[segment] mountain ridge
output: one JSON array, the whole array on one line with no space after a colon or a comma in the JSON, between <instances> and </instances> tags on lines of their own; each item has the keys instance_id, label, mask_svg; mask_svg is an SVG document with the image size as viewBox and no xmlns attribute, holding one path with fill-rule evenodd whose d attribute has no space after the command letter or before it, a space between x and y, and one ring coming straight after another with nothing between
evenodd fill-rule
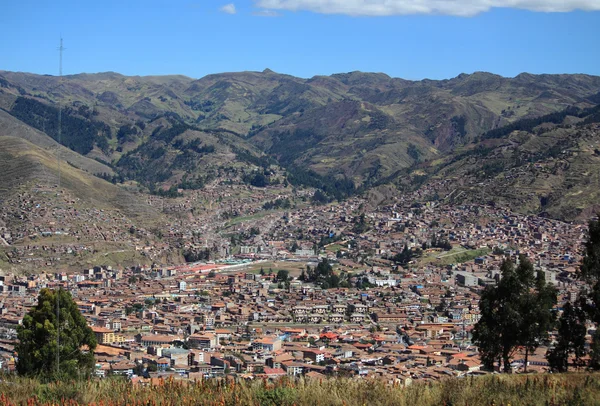
<instances>
[{"instance_id":1,"label":"mountain ridge","mask_svg":"<svg viewBox=\"0 0 600 406\"><path fill-rule=\"evenodd\" d=\"M391 77L387 74L355 71L305 79L266 70L260 72L250 71L213 74L196 79L180 75L125 76L115 72L87 73L59 77L0 71L0 107L26 124L53 136L55 110L60 101L67 128L63 143L89 157L106 163L115 171L127 172L128 179L144 183L149 187L169 187L178 183L185 173L200 175L204 168L202 155L185 149L192 140L182 141L183 127L193 129L192 133L184 133L184 137L197 137L193 148L200 148L198 142L212 142L201 148L204 155L218 144L228 145L229 151L242 151L253 160L274 159L285 168L297 168L335 179L349 179L357 187L367 188L401 170L452 154L456 149L475 141L484 133L524 118L538 117L572 106L584 108L593 106L600 91L600 77L583 74L536 75L525 73L509 78L487 72L462 74L450 79L413 81ZM146 161L169 155L167 166L185 160L187 168L174 168L151 180L141 178L123 165L125 156L149 154ZM69 131L77 131L77 137L69 139Z\"/></svg>"},{"instance_id":2,"label":"mountain ridge","mask_svg":"<svg viewBox=\"0 0 600 406\"><path fill-rule=\"evenodd\" d=\"M269 68L261 70L255 70L229 71L209 73L200 77L191 76L179 73L157 74L129 75L115 71L82 72L67 74L63 74L63 77L90 76L99 75L113 75L122 77L145 78L178 77L193 80L198 80L208 76L221 75L244 73L257 73L283 75L296 78L303 80L309 80L321 77L333 77L342 75L357 74L363 74L384 76L390 79L397 79L408 82L443 82L468 77L474 75L489 75L500 78L507 79L519 79L535 77L570 76L575 76L598 77L598 75L588 74L584 72L564 73L535 73L524 71L512 76L506 76L488 71L482 71L462 72L451 77L433 79L426 77L418 79L409 79L398 76L392 76L385 72L364 71L358 70L325 74L318 74L308 77L298 76L288 73L277 72ZM0 69L0 75L4 73L31 75L49 77L59 77L58 75L47 73L38 73L26 71L11 71Z\"/></svg>"}]
</instances>

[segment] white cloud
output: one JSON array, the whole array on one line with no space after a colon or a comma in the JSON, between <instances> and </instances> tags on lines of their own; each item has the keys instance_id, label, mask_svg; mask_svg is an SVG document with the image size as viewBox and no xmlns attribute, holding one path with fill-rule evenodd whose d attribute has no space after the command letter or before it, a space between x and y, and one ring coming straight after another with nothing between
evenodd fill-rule
<instances>
[{"instance_id":1,"label":"white cloud","mask_svg":"<svg viewBox=\"0 0 600 406\"><path fill-rule=\"evenodd\" d=\"M221 11L228 14L236 14L237 11L235 6L233 3L229 3L220 8L220 12Z\"/></svg>"},{"instance_id":2,"label":"white cloud","mask_svg":"<svg viewBox=\"0 0 600 406\"><path fill-rule=\"evenodd\" d=\"M383 16L421 14L438 14L470 17L494 8L514 8L542 12L568 12L578 9L590 11L595 10L600 10L600 0L256 0L257 6L266 9L296 11L308 11L326 14L342 14L356 16Z\"/></svg>"},{"instance_id":3,"label":"white cloud","mask_svg":"<svg viewBox=\"0 0 600 406\"><path fill-rule=\"evenodd\" d=\"M273 10L265 9L251 13L255 16L266 17L278 17L282 15L280 13Z\"/></svg>"}]
</instances>

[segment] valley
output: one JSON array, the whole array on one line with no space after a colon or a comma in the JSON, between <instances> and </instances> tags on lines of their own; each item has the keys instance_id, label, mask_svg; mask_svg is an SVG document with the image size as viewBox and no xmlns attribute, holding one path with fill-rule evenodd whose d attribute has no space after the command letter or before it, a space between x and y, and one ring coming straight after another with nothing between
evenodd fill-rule
<instances>
[{"instance_id":1,"label":"valley","mask_svg":"<svg viewBox=\"0 0 600 406\"><path fill-rule=\"evenodd\" d=\"M208 249L210 259L224 259L255 243L250 232L269 233L274 224L304 210L329 210L327 205L357 196L364 213L408 193L418 204L484 204L562 220L586 220L597 208L600 165L597 103L600 92L600 78L583 75L520 75L512 79L480 72L448 80L415 82L360 72L302 79L269 71L216 74L197 80L181 76L129 77L113 73L71 75L64 78L0 71L0 131L4 168L0 173L2 210L3 268L32 272L41 266L74 271L108 256L110 264L122 266L175 264L185 262L185 253ZM61 144L57 143L59 106L61 110ZM320 237L307 240L309 246L318 243Z\"/></svg>"}]
</instances>

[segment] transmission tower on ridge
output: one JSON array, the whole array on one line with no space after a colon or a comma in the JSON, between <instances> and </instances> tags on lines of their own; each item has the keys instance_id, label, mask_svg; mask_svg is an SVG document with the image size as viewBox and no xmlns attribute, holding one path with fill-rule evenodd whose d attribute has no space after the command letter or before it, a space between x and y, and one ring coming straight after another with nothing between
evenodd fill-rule
<instances>
[{"instance_id":1,"label":"transmission tower on ridge","mask_svg":"<svg viewBox=\"0 0 600 406\"><path fill-rule=\"evenodd\" d=\"M60 152L61 151L60 147L61 143L61 134L62 130L61 126L62 122L62 106L60 100L57 100L58 106L58 125L57 140L59 145L57 153L58 173L58 192L60 192L61 180ZM61 36L60 41L60 45L58 49L59 51L59 89L62 82L62 58L64 49L63 44L63 40Z\"/></svg>"},{"instance_id":2,"label":"transmission tower on ridge","mask_svg":"<svg viewBox=\"0 0 600 406\"><path fill-rule=\"evenodd\" d=\"M56 321L57 339L56 360L57 380L60 376L60 287L57 287L56 292L56 313L57 317ZM58 189L57 196L60 192L61 182L60 152L61 150L62 111L60 99L58 101L58 130L57 134L58 148L57 152L58 174ZM62 82L62 57L64 49L62 36L60 39L59 54L59 89Z\"/></svg>"}]
</instances>

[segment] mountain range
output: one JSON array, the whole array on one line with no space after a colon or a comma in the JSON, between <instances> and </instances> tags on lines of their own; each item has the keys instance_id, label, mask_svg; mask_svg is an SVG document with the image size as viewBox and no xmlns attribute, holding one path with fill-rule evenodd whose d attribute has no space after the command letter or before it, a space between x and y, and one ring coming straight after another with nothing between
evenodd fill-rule
<instances>
[{"instance_id":1,"label":"mountain range","mask_svg":"<svg viewBox=\"0 0 600 406\"><path fill-rule=\"evenodd\" d=\"M147 192L164 194L175 189L198 189L215 179L224 177L251 180L261 168L277 168L290 183L322 188L330 198L340 198L388 183L400 189L445 184L439 192L463 196L499 196L494 190L513 186L530 187L531 198L508 198L497 202L569 220L589 211L595 198L576 193L582 176L597 175L594 121L592 108L600 102L600 77L585 75L535 75L524 73L510 79L482 71L445 80L408 81L379 73L354 72L303 79L266 70L262 72L244 72L209 75L198 80L183 76L124 76L113 72L56 76L0 71L0 140L13 146L5 151L28 149L40 154L56 154L82 177L99 176L118 185L119 193ZM549 165L547 151L554 148L550 158L576 157L560 170L561 182L514 175L524 165ZM566 111L561 120L522 128L519 123L511 132L511 125ZM16 167L10 160L24 160L20 154L5 153L5 165ZM12 185L17 179L6 173L0 175L0 185ZM49 156L35 162L54 174ZM41 170L34 168L20 176L38 177ZM571 197L561 192L562 188L576 188ZM577 201L577 208L565 208L572 201Z\"/></svg>"}]
</instances>

